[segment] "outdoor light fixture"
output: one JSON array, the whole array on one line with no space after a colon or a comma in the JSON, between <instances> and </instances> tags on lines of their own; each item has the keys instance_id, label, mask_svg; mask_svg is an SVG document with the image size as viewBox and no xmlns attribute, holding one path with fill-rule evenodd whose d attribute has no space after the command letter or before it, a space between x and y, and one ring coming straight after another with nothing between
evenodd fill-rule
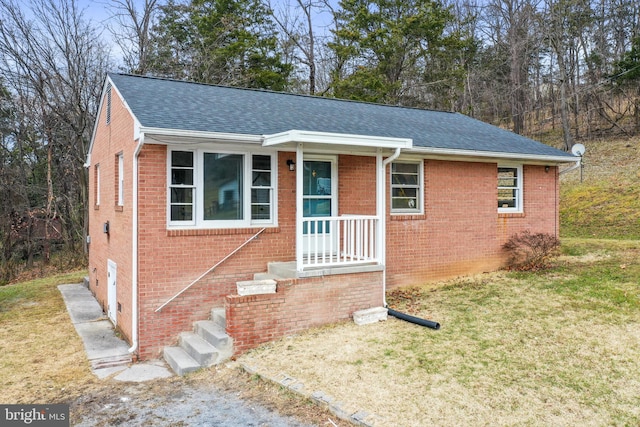
<instances>
[{"instance_id":1,"label":"outdoor light fixture","mask_svg":"<svg viewBox=\"0 0 640 427\"><path fill-rule=\"evenodd\" d=\"M286 163L288 166L290 171L295 171L295 162L293 160L289 159L286 162Z\"/></svg>"},{"instance_id":2,"label":"outdoor light fixture","mask_svg":"<svg viewBox=\"0 0 640 427\"><path fill-rule=\"evenodd\" d=\"M550 166L546 165L548 166L545 166L545 172L547 172L548 173L550 169Z\"/></svg>"}]
</instances>

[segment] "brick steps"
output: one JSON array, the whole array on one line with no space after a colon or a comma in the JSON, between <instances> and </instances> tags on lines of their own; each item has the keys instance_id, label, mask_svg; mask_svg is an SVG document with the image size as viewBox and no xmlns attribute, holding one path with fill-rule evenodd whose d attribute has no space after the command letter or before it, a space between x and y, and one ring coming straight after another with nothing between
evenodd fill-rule
<instances>
[{"instance_id":1,"label":"brick steps","mask_svg":"<svg viewBox=\"0 0 640 427\"><path fill-rule=\"evenodd\" d=\"M225 312L223 308L212 309L211 320L199 321L194 323L194 332L184 332L179 335L179 346L164 347L164 357L166 361L176 374L181 376L199 369L221 363L229 359L233 353L233 340L225 333Z\"/></svg>"}]
</instances>

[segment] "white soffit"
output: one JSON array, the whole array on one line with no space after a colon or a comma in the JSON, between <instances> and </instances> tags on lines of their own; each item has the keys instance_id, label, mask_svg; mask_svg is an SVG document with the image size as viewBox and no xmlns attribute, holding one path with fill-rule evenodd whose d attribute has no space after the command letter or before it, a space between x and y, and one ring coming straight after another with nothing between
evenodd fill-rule
<instances>
[{"instance_id":1,"label":"white soffit","mask_svg":"<svg viewBox=\"0 0 640 427\"><path fill-rule=\"evenodd\" d=\"M567 156L555 156L517 153L499 152L437 148L419 147L414 147L409 152L435 158L455 160L459 160L462 158L466 158L470 160L486 161L497 160L510 160L544 164L551 163L574 163L580 159Z\"/></svg>"},{"instance_id":2,"label":"white soffit","mask_svg":"<svg viewBox=\"0 0 640 427\"><path fill-rule=\"evenodd\" d=\"M287 144L292 143L315 143L319 144L383 148L410 148L414 145L412 139L408 138L400 138L347 134L324 132L293 130L264 136L262 146L270 146Z\"/></svg>"}]
</instances>

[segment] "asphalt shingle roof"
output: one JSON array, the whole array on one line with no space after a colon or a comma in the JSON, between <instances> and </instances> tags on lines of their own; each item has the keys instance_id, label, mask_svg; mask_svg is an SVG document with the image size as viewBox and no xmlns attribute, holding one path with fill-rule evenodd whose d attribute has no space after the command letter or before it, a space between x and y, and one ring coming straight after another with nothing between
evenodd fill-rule
<instances>
[{"instance_id":1,"label":"asphalt shingle roof","mask_svg":"<svg viewBox=\"0 0 640 427\"><path fill-rule=\"evenodd\" d=\"M572 159L572 155L541 143L458 113L416 109L335 99L202 84L174 80L109 73L110 78L127 103L142 126L167 129L261 135L269 135L292 130L296 130L403 138L412 138L414 147L424 147L544 156L566 157Z\"/></svg>"}]
</instances>

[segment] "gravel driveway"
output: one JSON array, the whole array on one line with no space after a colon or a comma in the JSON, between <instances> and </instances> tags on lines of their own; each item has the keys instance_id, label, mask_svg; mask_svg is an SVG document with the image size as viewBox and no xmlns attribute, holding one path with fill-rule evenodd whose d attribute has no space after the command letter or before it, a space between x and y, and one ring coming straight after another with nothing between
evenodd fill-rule
<instances>
[{"instance_id":1,"label":"gravel driveway","mask_svg":"<svg viewBox=\"0 0 640 427\"><path fill-rule=\"evenodd\" d=\"M72 425L85 427L104 426L213 426L217 427L262 426L311 427L313 424L302 423L291 417L281 415L257 403L252 399L244 399L239 391L225 390L214 384L208 384L202 381L192 384L178 379L174 381L155 381L151 383L125 384L110 382L110 386L98 391L94 389L76 400L71 406L71 417Z\"/></svg>"}]
</instances>

